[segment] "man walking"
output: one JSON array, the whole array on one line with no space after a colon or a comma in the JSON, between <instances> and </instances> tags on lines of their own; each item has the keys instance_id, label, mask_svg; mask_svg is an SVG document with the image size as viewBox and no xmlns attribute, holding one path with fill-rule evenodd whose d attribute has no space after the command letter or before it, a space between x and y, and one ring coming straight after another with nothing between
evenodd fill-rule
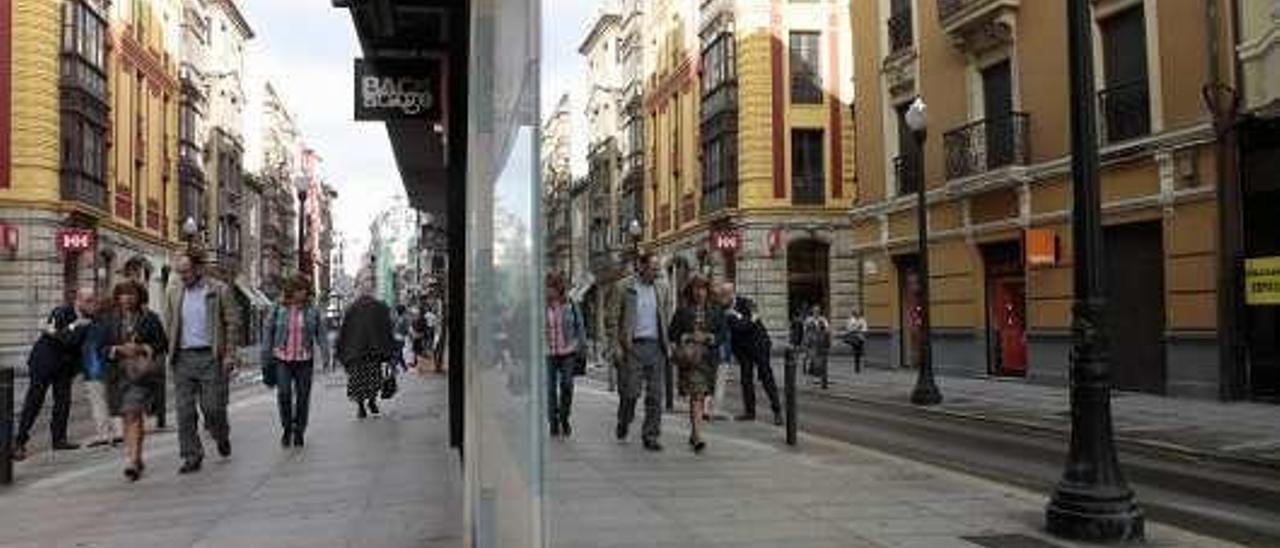
<instances>
[{"instance_id":1,"label":"man walking","mask_svg":"<svg viewBox=\"0 0 1280 548\"><path fill-rule=\"evenodd\" d=\"M666 362L667 358L666 323L670 317L668 304L665 299L668 292L662 283L657 280L657 265L653 256L645 254L638 257L636 277L624 285L618 312L618 327L617 331L619 383L620 397L616 435L619 442L627 438L629 428L635 417L636 405L643 387L645 414L642 430L643 446L650 451L662 451L659 441Z\"/></svg>"},{"instance_id":2,"label":"man walking","mask_svg":"<svg viewBox=\"0 0 1280 548\"><path fill-rule=\"evenodd\" d=\"M196 257L184 255L174 265L182 283L169 289L164 305L165 330L172 334L168 353L175 385L180 455L183 462L178 473L189 474L200 470L204 454L198 431L199 417L196 410L197 402L207 430L216 443L218 452L223 458L231 456L227 410L227 395L229 375L234 368L240 319L238 306L227 285L204 275L203 266Z\"/></svg>"},{"instance_id":3,"label":"man walking","mask_svg":"<svg viewBox=\"0 0 1280 548\"><path fill-rule=\"evenodd\" d=\"M25 396L12 456L15 461L25 460L30 431L44 403L46 395L51 387L53 392L53 406L50 426L53 450L58 451L79 449L79 445L69 442L67 436L70 411L72 382L80 368L81 350L97 307L97 297L94 289L85 287L78 290L72 305L59 306L52 311L42 326L41 334L31 349L28 359L29 384Z\"/></svg>"},{"instance_id":4,"label":"man walking","mask_svg":"<svg viewBox=\"0 0 1280 548\"><path fill-rule=\"evenodd\" d=\"M756 417L756 395L754 383L754 377L758 376L770 403L776 425L782 425L781 410L776 382L770 362L771 342L767 330L760 319L756 315L756 304L749 298L737 295L733 284L729 283L724 285L723 294L727 298L726 309L726 316L729 327L732 352L740 367L739 375L743 393L743 413L734 419L741 421L753 421Z\"/></svg>"}]
</instances>

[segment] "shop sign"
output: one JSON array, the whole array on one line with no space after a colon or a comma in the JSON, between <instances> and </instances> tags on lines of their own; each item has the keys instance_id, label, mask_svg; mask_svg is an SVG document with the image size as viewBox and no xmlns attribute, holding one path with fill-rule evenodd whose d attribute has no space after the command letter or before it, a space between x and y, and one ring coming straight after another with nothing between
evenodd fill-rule
<instances>
[{"instance_id":1,"label":"shop sign","mask_svg":"<svg viewBox=\"0 0 1280 548\"><path fill-rule=\"evenodd\" d=\"M1280 305L1280 256L1245 259L1245 298L1247 305L1253 306Z\"/></svg>"},{"instance_id":2,"label":"shop sign","mask_svg":"<svg viewBox=\"0 0 1280 548\"><path fill-rule=\"evenodd\" d=\"M735 253L741 248L741 236L739 231L734 229L720 229L712 231L711 238L713 248L723 253Z\"/></svg>"},{"instance_id":3,"label":"shop sign","mask_svg":"<svg viewBox=\"0 0 1280 548\"><path fill-rule=\"evenodd\" d=\"M94 247L96 236L94 231L89 229L78 229L71 228L59 230L56 236L56 242L58 251L63 252L77 252L89 250Z\"/></svg>"},{"instance_id":4,"label":"shop sign","mask_svg":"<svg viewBox=\"0 0 1280 548\"><path fill-rule=\"evenodd\" d=\"M442 122L445 114L443 105L445 61L438 57L425 57L413 59L355 59L355 119L361 121L376 121L418 119L436 123Z\"/></svg>"},{"instance_id":5,"label":"shop sign","mask_svg":"<svg viewBox=\"0 0 1280 548\"><path fill-rule=\"evenodd\" d=\"M775 256L782 246L784 231L783 227L775 227L768 232L767 239L767 248L770 256Z\"/></svg>"},{"instance_id":6,"label":"shop sign","mask_svg":"<svg viewBox=\"0 0 1280 548\"><path fill-rule=\"evenodd\" d=\"M1057 264L1058 254L1057 235L1052 229L1027 229L1025 235L1026 264L1031 267L1046 266L1053 266Z\"/></svg>"}]
</instances>

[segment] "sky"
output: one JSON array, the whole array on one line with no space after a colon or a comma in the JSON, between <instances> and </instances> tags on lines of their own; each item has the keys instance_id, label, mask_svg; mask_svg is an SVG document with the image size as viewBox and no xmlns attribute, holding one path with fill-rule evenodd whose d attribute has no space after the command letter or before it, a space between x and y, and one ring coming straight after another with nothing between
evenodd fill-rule
<instances>
[{"instance_id":1,"label":"sky","mask_svg":"<svg viewBox=\"0 0 1280 548\"><path fill-rule=\"evenodd\" d=\"M327 182L337 190L339 197L334 212L335 225L347 241L346 269L353 272L368 245L370 220L404 191L384 126L376 122L354 122L353 115L352 59L361 55L349 12L318 0L240 0L240 6L256 35L250 45L249 82L271 81L295 117L308 145L322 157L321 172ZM585 63L577 50L603 0L543 0L543 63L541 105L543 113L549 113L562 93L571 91L578 102ZM585 170L585 157L574 159L576 172ZM581 135L585 124L575 120L575 135ZM585 150L585 142L575 144L575 149ZM573 109L580 117L582 109Z\"/></svg>"}]
</instances>

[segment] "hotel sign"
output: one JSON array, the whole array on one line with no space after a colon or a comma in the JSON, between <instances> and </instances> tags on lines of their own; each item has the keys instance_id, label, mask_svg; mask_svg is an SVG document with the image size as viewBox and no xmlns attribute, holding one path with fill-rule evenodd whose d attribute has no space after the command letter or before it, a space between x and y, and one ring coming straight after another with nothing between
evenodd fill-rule
<instances>
[{"instance_id":1,"label":"hotel sign","mask_svg":"<svg viewBox=\"0 0 1280 548\"><path fill-rule=\"evenodd\" d=\"M96 235L93 230L68 228L58 231L56 235L56 241L57 249L62 252L77 252L86 251L91 249L95 246Z\"/></svg>"},{"instance_id":2,"label":"hotel sign","mask_svg":"<svg viewBox=\"0 0 1280 548\"><path fill-rule=\"evenodd\" d=\"M412 59L355 59L355 119L361 121L422 120L432 123L441 123L445 115L445 61L439 57L424 57Z\"/></svg>"}]
</instances>

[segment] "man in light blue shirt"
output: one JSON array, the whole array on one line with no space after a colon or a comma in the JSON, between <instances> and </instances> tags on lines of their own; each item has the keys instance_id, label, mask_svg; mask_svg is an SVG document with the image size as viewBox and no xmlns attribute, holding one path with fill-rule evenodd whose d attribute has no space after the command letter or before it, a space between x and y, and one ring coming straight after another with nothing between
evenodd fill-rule
<instances>
[{"instance_id":1,"label":"man in light blue shirt","mask_svg":"<svg viewBox=\"0 0 1280 548\"><path fill-rule=\"evenodd\" d=\"M665 287L657 278L656 260L650 255L642 255L636 262L636 276L624 286L618 311L617 350L615 355L620 357L617 364L620 396L616 434L619 441L625 440L634 417L637 403L643 387L645 414L642 430L642 440L646 450L661 451L662 447L658 440L660 434L663 394L668 353L665 324L670 318Z\"/></svg>"}]
</instances>

